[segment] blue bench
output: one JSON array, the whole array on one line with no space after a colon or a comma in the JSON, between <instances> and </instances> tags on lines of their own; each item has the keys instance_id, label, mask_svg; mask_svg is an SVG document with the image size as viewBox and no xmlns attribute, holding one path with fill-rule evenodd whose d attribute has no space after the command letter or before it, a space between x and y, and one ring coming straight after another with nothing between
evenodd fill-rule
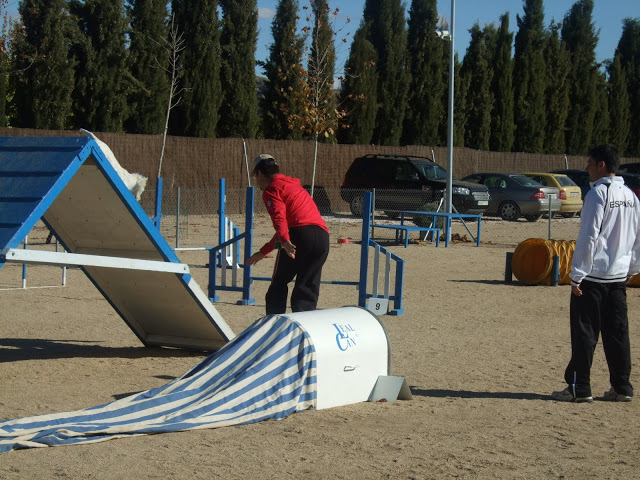
<instances>
[{"instance_id":1,"label":"blue bench","mask_svg":"<svg viewBox=\"0 0 640 480\"><path fill-rule=\"evenodd\" d=\"M409 233L414 231L423 232L432 232L432 238L435 237L436 247L440 246L439 245L440 229L433 227L424 227L402 224L398 225L392 224L389 225L385 224L372 224L372 228L382 228L395 230L395 240L399 243L404 242L404 247L408 248Z\"/></svg>"},{"instance_id":2,"label":"blue bench","mask_svg":"<svg viewBox=\"0 0 640 480\"><path fill-rule=\"evenodd\" d=\"M449 213L443 212L417 211L402 211L400 213L401 225L403 225L406 216L416 217L417 216L431 216L435 225L436 218L445 218L445 247L449 247L449 242L451 235L451 219L472 219L477 221L477 233L474 239L477 246L480 246L480 242L482 215L472 214ZM473 235L465 223L464 225L473 239Z\"/></svg>"}]
</instances>

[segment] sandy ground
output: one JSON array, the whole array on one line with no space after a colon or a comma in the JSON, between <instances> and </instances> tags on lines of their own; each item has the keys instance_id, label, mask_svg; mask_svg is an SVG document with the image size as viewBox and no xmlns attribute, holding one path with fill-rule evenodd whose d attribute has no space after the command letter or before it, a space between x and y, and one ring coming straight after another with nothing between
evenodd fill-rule
<instances>
[{"instance_id":1,"label":"sandy ground","mask_svg":"<svg viewBox=\"0 0 640 480\"><path fill-rule=\"evenodd\" d=\"M547 235L544 220L534 223L483 222L482 247L464 241L441 249L428 242L413 242L407 247L388 245L389 249L406 260L404 315L382 317L391 341L392 374L407 377L414 399L392 403L363 403L319 411L307 411L279 421L268 421L252 425L120 439L89 445L13 451L0 456L0 478L144 479L327 478L357 479L496 478L635 478L640 470L640 401L617 405L597 400L591 404L564 404L551 401L549 392L563 387L562 375L570 352L568 321L569 288L504 283L505 254L526 238ZM0 290L0 419L66 411L97 405L163 384L181 374L203 358L203 353L144 347L79 269L68 269L66 287ZM357 278L360 234L358 223L332 221L332 246L324 279ZM226 293L217 307L234 332L240 332L263 314L266 282L255 283L256 306L235 306L237 295ZM640 308L640 289L628 290L633 365L632 382L639 384L640 332L636 322ZM321 309L358 303L355 288L327 285L321 290ZM592 372L594 394L599 396L610 387L603 351L598 345ZM60 284L60 268L28 267L28 286ZM190 265L202 288L207 285L202 253L184 252L180 257ZM0 271L0 288L20 287L21 266L7 264ZM191 243L197 245L203 235L212 236L210 219L192 219ZM560 238L575 239L579 219L563 220ZM260 245L270 234L268 221L257 221L255 245ZM44 248L45 229L37 228L30 237L33 248ZM273 258L257 264L255 275L270 275ZM338 236L354 238L353 243L337 244ZM469 236L458 224L453 232Z\"/></svg>"}]
</instances>

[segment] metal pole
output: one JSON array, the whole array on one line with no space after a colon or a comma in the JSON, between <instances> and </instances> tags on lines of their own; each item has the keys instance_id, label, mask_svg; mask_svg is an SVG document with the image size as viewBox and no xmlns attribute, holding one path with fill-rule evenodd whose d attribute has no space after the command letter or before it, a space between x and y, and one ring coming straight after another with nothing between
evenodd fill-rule
<instances>
[{"instance_id":1,"label":"metal pole","mask_svg":"<svg viewBox=\"0 0 640 480\"><path fill-rule=\"evenodd\" d=\"M554 195L550 194L548 196L549 207L548 214L548 240L551 240L551 236L552 232L551 233L552 225L552 200L554 199Z\"/></svg>"},{"instance_id":2,"label":"metal pole","mask_svg":"<svg viewBox=\"0 0 640 480\"><path fill-rule=\"evenodd\" d=\"M163 180L162 177L157 178L156 198L155 221L155 225L159 232L161 229L162 205Z\"/></svg>"},{"instance_id":3,"label":"metal pole","mask_svg":"<svg viewBox=\"0 0 640 480\"><path fill-rule=\"evenodd\" d=\"M176 244L176 248L179 248L180 224L180 187L177 187L176 194Z\"/></svg>"},{"instance_id":4,"label":"metal pole","mask_svg":"<svg viewBox=\"0 0 640 480\"><path fill-rule=\"evenodd\" d=\"M26 288L27 270L27 264L23 262L22 275L22 289ZM23 248L26 250L28 247L28 236L25 236L23 243Z\"/></svg>"},{"instance_id":5,"label":"metal pole","mask_svg":"<svg viewBox=\"0 0 640 480\"><path fill-rule=\"evenodd\" d=\"M62 269L62 286L65 286L66 284L66 266L63 266ZM59 241L56 236L56 242L55 251L58 252L60 246Z\"/></svg>"},{"instance_id":6,"label":"metal pole","mask_svg":"<svg viewBox=\"0 0 640 480\"><path fill-rule=\"evenodd\" d=\"M552 268L550 285L553 286L557 286L559 283L559 256L553 256L552 259Z\"/></svg>"},{"instance_id":7,"label":"metal pole","mask_svg":"<svg viewBox=\"0 0 640 480\"><path fill-rule=\"evenodd\" d=\"M513 252L507 252L506 254L505 269L505 283L512 283L513 276L512 271L512 264Z\"/></svg>"},{"instance_id":8,"label":"metal pole","mask_svg":"<svg viewBox=\"0 0 640 480\"><path fill-rule=\"evenodd\" d=\"M249 168L247 152L245 139L243 137L242 141L243 143L243 147L244 157L246 169L248 181L248 186L251 186L251 176Z\"/></svg>"},{"instance_id":9,"label":"metal pole","mask_svg":"<svg viewBox=\"0 0 640 480\"><path fill-rule=\"evenodd\" d=\"M367 294L368 262L368 249L370 242L370 229L372 205L371 200L372 195L369 191L364 193L363 212L362 237L360 261L360 270L358 290L358 306L366 307Z\"/></svg>"},{"instance_id":10,"label":"metal pole","mask_svg":"<svg viewBox=\"0 0 640 480\"><path fill-rule=\"evenodd\" d=\"M449 78L448 118L449 122L448 131L448 155L447 170L446 207L448 213L452 213L452 188L453 156L454 119L454 88L455 58L454 32L455 30L455 0L451 0L451 13L450 36L450 55ZM447 230L447 243L450 239L450 230Z\"/></svg>"}]
</instances>

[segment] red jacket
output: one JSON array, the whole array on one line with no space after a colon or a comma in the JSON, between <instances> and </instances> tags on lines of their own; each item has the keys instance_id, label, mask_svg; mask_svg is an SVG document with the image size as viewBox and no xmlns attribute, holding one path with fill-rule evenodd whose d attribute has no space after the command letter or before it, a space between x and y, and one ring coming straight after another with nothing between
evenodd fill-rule
<instances>
[{"instance_id":1,"label":"red jacket","mask_svg":"<svg viewBox=\"0 0 640 480\"><path fill-rule=\"evenodd\" d=\"M316 225L328 232L326 225L315 203L308 192L302 187L299 179L288 177L282 174L276 174L263 192L262 198L273 223L276 233L272 239L259 250L264 256L274 250L276 238L281 242L290 241L289 228L310 225Z\"/></svg>"}]
</instances>

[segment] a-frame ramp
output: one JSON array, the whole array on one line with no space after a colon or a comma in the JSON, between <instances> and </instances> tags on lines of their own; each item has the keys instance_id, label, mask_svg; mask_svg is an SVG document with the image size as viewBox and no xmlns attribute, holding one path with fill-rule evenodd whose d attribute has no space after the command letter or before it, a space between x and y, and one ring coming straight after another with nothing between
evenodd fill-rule
<instances>
[{"instance_id":1,"label":"a-frame ramp","mask_svg":"<svg viewBox=\"0 0 640 480\"><path fill-rule=\"evenodd\" d=\"M218 349L235 335L190 275L188 266L182 264L115 171L96 142L88 137L0 137L0 268L7 261L69 265L79 265L118 313L145 345L193 348L208 350ZM20 244L40 218L51 229L69 254L19 249Z\"/></svg>"}]
</instances>

